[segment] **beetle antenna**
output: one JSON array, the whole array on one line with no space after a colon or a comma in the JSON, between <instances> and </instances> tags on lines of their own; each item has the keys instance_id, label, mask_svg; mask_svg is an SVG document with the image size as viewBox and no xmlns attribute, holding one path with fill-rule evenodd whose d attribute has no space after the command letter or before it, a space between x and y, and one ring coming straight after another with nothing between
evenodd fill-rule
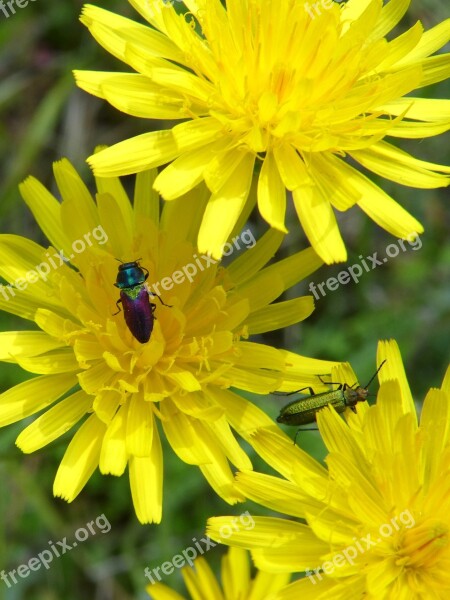
<instances>
[{"instance_id":1,"label":"beetle antenna","mask_svg":"<svg viewBox=\"0 0 450 600\"><path fill-rule=\"evenodd\" d=\"M364 389L368 389L370 385L375 378L378 373L384 364L385 364L386 360L386 358L380 365L377 370L368 383L365 387Z\"/></svg>"}]
</instances>

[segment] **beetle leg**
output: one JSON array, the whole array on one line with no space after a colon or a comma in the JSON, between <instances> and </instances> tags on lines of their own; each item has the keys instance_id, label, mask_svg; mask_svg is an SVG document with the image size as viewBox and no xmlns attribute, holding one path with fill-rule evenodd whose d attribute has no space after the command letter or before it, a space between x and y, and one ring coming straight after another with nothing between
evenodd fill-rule
<instances>
[{"instance_id":1,"label":"beetle leg","mask_svg":"<svg viewBox=\"0 0 450 600\"><path fill-rule=\"evenodd\" d=\"M156 296L154 297L158 298L162 305L166 306L167 307L173 307L173 305L169 305L165 303L164 302L159 295L155 294L151 292L150 292L152 296Z\"/></svg>"},{"instance_id":2,"label":"beetle leg","mask_svg":"<svg viewBox=\"0 0 450 600\"><path fill-rule=\"evenodd\" d=\"M345 383L344 384L337 382L325 381L321 378L324 376L320 375L317 375L317 376L321 382L322 383L328 385L336 385L338 386L337 390L341 390L342 389L344 390L350 387L349 385Z\"/></svg>"},{"instance_id":3,"label":"beetle leg","mask_svg":"<svg viewBox=\"0 0 450 600\"><path fill-rule=\"evenodd\" d=\"M123 302L122 301L120 298L116 303L116 305L118 309L119 310L115 313L113 313L113 316L116 315L121 312L121 307L120 309L119 303Z\"/></svg>"},{"instance_id":4,"label":"beetle leg","mask_svg":"<svg viewBox=\"0 0 450 600\"><path fill-rule=\"evenodd\" d=\"M311 396L315 395L315 394L314 390L310 387L306 387L290 392L277 392L275 391L270 393L274 395L287 396L299 393L303 391L304 390L309 390Z\"/></svg>"}]
</instances>

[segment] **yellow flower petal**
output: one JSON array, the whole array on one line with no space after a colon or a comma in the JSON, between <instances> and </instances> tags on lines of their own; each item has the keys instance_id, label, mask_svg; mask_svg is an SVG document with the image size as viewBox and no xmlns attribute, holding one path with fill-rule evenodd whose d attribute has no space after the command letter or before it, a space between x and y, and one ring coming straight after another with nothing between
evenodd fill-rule
<instances>
[{"instance_id":1,"label":"yellow flower petal","mask_svg":"<svg viewBox=\"0 0 450 600\"><path fill-rule=\"evenodd\" d=\"M126 431L127 429L127 406L121 406L109 423L103 439L99 461L99 469L102 474L109 474L119 476L123 474L126 468L128 460Z\"/></svg>"},{"instance_id":2,"label":"yellow flower petal","mask_svg":"<svg viewBox=\"0 0 450 600\"><path fill-rule=\"evenodd\" d=\"M96 175L100 177L109 177L123 174L136 173L173 160L178 154L177 146L171 131L163 131L161 132L153 132L140 135L115 145L89 157L87 160ZM129 157L130 167L126 173L123 173L120 167L123 161L124 156Z\"/></svg>"},{"instance_id":3,"label":"yellow flower petal","mask_svg":"<svg viewBox=\"0 0 450 600\"><path fill-rule=\"evenodd\" d=\"M105 432L105 426L95 415L91 415L79 429L69 444L56 474L53 488L53 492L56 497L60 497L69 502L73 501L83 488L97 467L99 458L102 438Z\"/></svg>"},{"instance_id":4,"label":"yellow flower petal","mask_svg":"<svg viewBox=\"0 0 450 600\"><path fill-rule=\"evenodd\" d=\"M356 151L350 153L355 159L367 168L376 173L384 177L412 187L421 188L427 188L442 187L450 184L450 178L434 172L430 170L430 167L436 170L438 166L428 162L418 160L412 157L387 143L381 142L368 149ZM450 167L443 166L439 169L446 173L450 173Z\"/></svg>"},{"instance_id":5,"label":"yellow flower petal","mask_svg":"<svg viewBox=\"0 0 450 600\"><path fill-rule=\"evenodd\" d=\"M358 184L362 197L358 204L363 211L367 214L378 224L392 234L405 239L413 234L419 234L423 232L422 225L375 184L367 178L361 175Z\"/></svg>"},{"instance_id":6,"label":"yellow flower petal","mask_svg":"<svg viewBox=\"0 0 450 600\"><path fill-rule=\"evenodd\" d=\"M327 201L315 187L304 186L293 191L293 196L295 208L300 221L309 239L311 239L314 248L323 261L327 263L346 261L347 254L339 232L333 210Z\"/></svg>"},{"instance_id":7,"label":"yellow flower petal","mask_svg":"<svg viewBox=\"0 0 450 600\"><path fill-rule=\"evenodd\" d=\"M250 334L254 334L263 333L271 330L274 325L278 328L287 327L301 321L309 316L314 311L314 300L309 296L299 298L273 304L252 313L251 317L245 321Z\"/></svg>"},{"instance_id":8,"label":"yellow flower petal","mask_svg":"<svg viewBox=\"0 0 450 600\"><path fill-rule=\"evenodd\" d=\"M288 233L285 226L286 200L286 191L277 168L274 157L272 152L268 152L264 160L258 182L259 209L262 216L271 226L283 232Z\"/></svg>"},{"instance_id":9,"label":"yellow flower petal","mask_svg":"<svg viewBox=\"0 0 450 600\"><path fill-rule=\"evenodd\" d=\"M33 452L48 444L65 433L83 417L90 409L92 405L92 398L82 391L79 391L60 402L38 418L24 430L21 433L16 440L16 444L23 452L28 453Z\"/></svg>"},{"instance_id":10,"label":"yellow flower petal","mask_svg":"<svg viewBox=\"0 0 450 600\"><path fill-rule=\"evenodd\" d=\"M14 362L13 356L19 355L29 357L39 355L63 347L64 343L54 339L42 332L34 331L12 331L8 332L0 332L0 360L7 362Z\"/></svg>"},{"instance_id":11,"label":"yellow flower petal","mask_svg":"<svg viewBox=\"0 0 450 600\"><path fill-rule=\"evenodd\" d=\"M62 396L76 384L76 377L65 374L38 377L34 379L19 384L7 391L0 394L0 425L3 426L13 423L29 416L48 406Z\"/></svg>"},{"instance_id":12,"label":"yellow flower petal","mask_svg":"<svg viewBox=\"0 0 450 600\"><path fill-rule=\"evenodd\" d=\"M209 251L214 258L222 257L223 247L233 229L235 222L244 208L249 192L252 179L252 173L254 158L251 154L246 153L228 181L217 193L213 194L207 206L199 233L198 244L200 252L205 252Z\"/></svg>"},{"instance_id":13,"label":"yellow flower petal","mask_svg":"<svg viewBox=\"0 0 450 600\"><path fill-rule=\"evenodd\" d=\"M137 517L142 524L151 523L160 523L162 514L162 450L159 435L153 436L152 455L145 457L131 457L129 463L130 486L134 505Z\"/></svg>"}]
</instances>

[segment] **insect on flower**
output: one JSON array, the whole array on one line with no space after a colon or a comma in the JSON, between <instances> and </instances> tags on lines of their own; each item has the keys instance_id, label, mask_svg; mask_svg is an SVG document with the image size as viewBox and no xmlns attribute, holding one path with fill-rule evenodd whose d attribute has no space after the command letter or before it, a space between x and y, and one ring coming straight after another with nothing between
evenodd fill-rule
<instances>
[{"instance_id":1,"label":"insect on flower","mask_svg":"<svg viewBox=\"0 0 450 600\"><path fill-rule=\"evenodd\" d=\"M316 421L317 412L322 408L331 404L338 413L343 413L348 406L356 414L356 403L365 401L369 395L368 388L386 361L385 359L365 387L361 387L357 382L351 386L346 383L336 384L332 382L324 382L320 376L319 377L322 383L326 383L330 385L338 385L338 388L332 391L315 394L312 388L307 387L288 394L292 394L300 392L306 389L310 391L310 396L298 399L291 402L281 409L280 414L277 418L277 422L289 425L302 425L311 423Z\"/></svg>"},{"instance_id":2,"label":"insect on flower","mask_svg":"<svg viewBox=\"0 0 450 600\"><path fill-rule=\"evenodd\" d=\"M124 310L124 315L127 326L134 337L141 343L145 343L149 341L154 325L154 312L157 306L150 301L150 295L145 283L149 275L149 271L140 265L139 259L133 262L122 263L119 267L115 284L114 285L120 289L120 298L116 303L118 310L115 314L118 314L121 310L119 304L120 302ZM164 306L171 306L164 303L158 295L152 294L156 296Z\"/></svg>"}]
</instances>

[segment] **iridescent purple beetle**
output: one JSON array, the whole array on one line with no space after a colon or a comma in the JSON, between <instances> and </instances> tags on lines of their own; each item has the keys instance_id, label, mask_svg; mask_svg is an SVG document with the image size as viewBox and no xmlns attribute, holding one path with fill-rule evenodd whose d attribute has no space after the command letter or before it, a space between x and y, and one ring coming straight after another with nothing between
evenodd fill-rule
<instances>
[{"instance_id":1,"label":"iridescent purple beetle","mask_svg":"<svg viewBox=\"0 0 450 600\"><path fill-rule=\"evenodd\" d=\"M154 313L156 305L150 301L150 295L145 283L149 275L149 271L139 265L139 259L133 262L122 263L119 267L115 285L120 289L120 298L116 303L118 310L115 314L117 314L121 311L119 303L121 303L124 311L124 315L127 326L134 337L141 343L145 343L149 341L153 329L155 317ZM164 303L159 296L155 294L164 306L169 306Z\"/></svg>"}]
</instances>

